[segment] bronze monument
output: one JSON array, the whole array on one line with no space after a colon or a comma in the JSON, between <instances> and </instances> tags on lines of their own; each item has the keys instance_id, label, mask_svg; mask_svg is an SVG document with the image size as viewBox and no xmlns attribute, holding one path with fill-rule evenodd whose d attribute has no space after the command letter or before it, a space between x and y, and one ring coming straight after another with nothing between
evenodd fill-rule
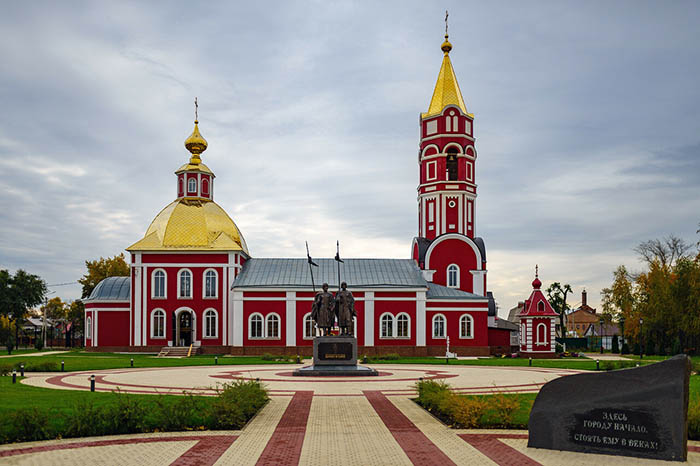
<instances>
[{"instance_id":1,"label":"bronze monument","mask_svg":"<svg viewBox=\"0 0 700 466\"><path fill-rule=\"evenodd\" d=\"M323 291L316 293L313 304L311 316L317 326L321 331L322 336L326 336L330 335L330 331L335 322L335 301L333 295L328 290L328 284L326 282L321 286Z\"/></svg>"},{"instance_id":2,"label":"bronze monument","mask_svg":"<svg viewBox=\"0 0 700 466\"><path fill-rule=\"evenodd\" d=\"M336 294L335 299L335 310L338 320L338 324L341 330L341 335L347 335L352 336L354 333L354 319L356 316L356 312L354 308L354 298L351 292L347 290L347 283L342 281L341 288Z\"/></svg>"}]
</instances>

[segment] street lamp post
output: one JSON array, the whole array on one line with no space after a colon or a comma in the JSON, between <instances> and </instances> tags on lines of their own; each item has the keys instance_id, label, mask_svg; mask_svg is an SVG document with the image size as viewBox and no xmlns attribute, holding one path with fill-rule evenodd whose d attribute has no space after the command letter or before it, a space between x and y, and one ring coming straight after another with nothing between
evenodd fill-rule
<instances>
[{"instance_id":1,"label":"street lamp post","mask_svg":"<svg viewBox=\"0 0 700 466\"><path fill-rule=\"evenodd\" d=\"M643 357L644 348L643 343L643 318L641 318L639 319L640 329L640 361Z\"/></svg>"},{"instance_id":2,"label":"street lamp post","mask_svg":"<svg viewBox=\"0 0 700 466\"><path fill-rule=\"evenodd\" d=\"M603 328L604 320L601 318L599 322L600 326L600 353L603 354Z\"/></svg>"},{"instance_id":3,"label":"street lamp post","mask_svg":"<svg viewBox=\"0 0 700 466\"><path fill-rule=\"evenodd\" d=\"M623 315L619 320L620 325L620 329L622 340L620 344L620 352L622 355L622 349L625 343L625 339L624 328L625 319Z\"/></svg>"}]
</instances>

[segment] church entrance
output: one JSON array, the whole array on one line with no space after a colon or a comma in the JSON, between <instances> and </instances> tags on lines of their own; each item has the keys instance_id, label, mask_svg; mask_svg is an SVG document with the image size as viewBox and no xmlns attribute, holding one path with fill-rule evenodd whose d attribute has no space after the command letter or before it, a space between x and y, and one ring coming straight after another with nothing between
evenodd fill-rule
<instances>
[{"instance_id":1,"label":"church entrance","mask_svg":"<svg viewBox=\"0 0 700 466\"><path fill-rule=\"evenodd\" d=\"M177 328L177 333L176 346L190 346L193 341L193 324L192 326L193 318L192 313L188 311L181 311L178 317Z\"/></svg>"}]
</instances>

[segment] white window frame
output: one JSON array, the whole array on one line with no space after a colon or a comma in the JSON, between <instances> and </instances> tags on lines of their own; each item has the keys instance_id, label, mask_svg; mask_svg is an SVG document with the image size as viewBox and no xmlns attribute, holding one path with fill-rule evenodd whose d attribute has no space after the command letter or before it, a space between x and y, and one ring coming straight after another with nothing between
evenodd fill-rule
<instances>
[{"instance_id":1,"label":"white window frame","mask_svg":"<svg viewBox=\"0 0 700 466\"><path fill-rule=\"evenodd\" d=\"M305 340L311 340L314 338L316 331L312 317L310 312L304 315L302 319L302 338ZM311 334L308 333L306 324L308 319L311 323Z\"/></svg>"},{"instance_id":2,"label":"white window frame","mask_svg":"<svg viewBox=\"0 0 700 466\"><path fill-rule=\"evenodd\" d=\"M163 268L158 268L153 270L151 277L151 299L167 299L167 272ZM156 296L156 273L161 272L164 274L163 279L163 296Z\"/></svg>"},{"instance_id":3,"label":"white window frame","mask_svg":"<svg viewBox=\"0 0 700 466\"><path fill-rule=\"evenodd\" d=\"M213 308L209 308L204 311L202 321L202 327L203 325L202 334L203 338L210 339L214 339L218 338L218 328L219 318L217 310ZM214 316L213 335L207 334L207 315L212 312Z\"/></svg>"},{"instance_id":4,"label":"white window frame","mask_svg":"<svg viewBox=\"0 0 700 466\"><path fill-rule=\"evenodd\" d=\"M459 325L460 339L474 339L474 321L473 317L469 314L464 314L460 316ZM469 331L469 335L465 335L463 332L463 326L462 324L464 320L468 321Z\"/></svg>"},{"instance_id":5,"label":"white window frame","mask_svg":"<svg viewBox=\"0 0 700 466\"><path fill-rule=\"evenodd\" d=\"M379 339L388 339L395 338L396 326L396 318L391 312L385 312L380 315L379 320ZM385 317L389 317L388 321L391 323L391 328L387 335L385 335L384 330L383 321Z\"/></svg>"},{"instance_id":6,"label":"white window frame","mask_svg":"<svg viewBox=\"0 0 700 466\"><path fill-rule=\"evenodd\" d=\"M426 180L429 181L436 180L437 178L437 160L433 160L426 163Z\"/></svg>"},{"instance_id":7,"label":"white window frame","mask_svg":"<svg viewBox=\"0 0 700 466\"><path fill-rule=\"evenodd\" d=\"M447 287L452 288L459 288L460 286L460 267L456 264L449 264L446 270L446 281ZM456 273L456 277L455 284L451 284L450 276L451 270L453 267Z\"/></svg>"},{"instance_id":8,"label":"white window frame","mask_svg":"<svg viewBox=\"0 0 700 466\"><path fill-rule=\"evenodd\" d=\"M210 194L210 183L207 177L205 177L201 179L200 186L200 192L201 192L203 196L209 196ZM207 188L206 193L205 195L204 185L205 181L207 184Z\"/></svg>"},{"instance_id":9,"label":"white window frame","mask_svg":"<svg viewBox=\"0 0 700 466\"><path fill-rule=\"evenodd\" d=\"M209 268L204 271L202 275L203 280L202 299L218 299L218 279L219 275L217 269ZM210 271L214 273L214 296L206 296L207 288L207 275Z\"/></svg>"},{"instance_id":10,"label":"white window frame","mask_svg":"<svg viewBox=\"0 0 700 466\"><path fill-rule=\"evenodd\" d=\"M187 268L183 268L178 271L177 276L177 299L192 299L193 295L193 274L191 270ZM190 277L189 295L183 296L181 292L181 277L184 272L188 272Z\"/></svg>"},{"instance_id":11,"label":"white window frame","mask_svg":"<svg viewBox=\"0 0 700 466\"><path fill-rule=\"evenodd\" d=\"M178 197L186 195L186 193L184 183L184 176L180 176L178 180L178 194L177 192Z\"/></svg>"},{"instance_id":12,"label":"white window frame","mask_svg":"<svg viewBox=\"0 0 700 466\"><path fill-rule=\"evenodd\" d=\"M466 164L466 173L468 182L473 180L473 165L471 161L467 161Z\"/></svg>"},{"instance_id":13,"label":"white window frame","mask_svg":"<svg viewBox=\"0 0 700 466\"><path fill-rule=\"evenodd\" d=\"M264 316L260 313L256 312L251 314L248 319L248 339L265 339L265 320ZM261 321L261 336L252 336L252 330L253 326L252 325L254 317L260 317Z\"/></svg>"},{"instance_id":14,"label":"white window frame","mask_svg":"<svg viewBox=\"0 0 700 466\"><path fill-rule=\"evenodd\" d=\"M86 331L86 339L88 339L92 340L92 335L93 331L92 326L92 316L87 316Z\"/></svg>"},{"instance_id":15,"label":"white window frame","mask_svg":"<svg viewBox=\"0 0 700 466\"><path fill-rule=\"evenodd\" d=\"M447 321L447 320L444 314L435 314L432 319L431 322L431 330L432 338L435 339L446 339ZM442 318L443 324L442 331L443 329L443 335L441 336L436 335L435 329L435 325L436 321L438 318Z\"/></svg>"},{"instance_id":16,"label":"white window frame","mask_svg":"<svg viewBox=\"0 0 700 466\"><path fill-rule=\"evenodd\" d=\"M438 123L437 119L426 122L426 136L433 135L431 134L436 134L438 131Z\"/></svg>"},{"instance_id":17,"label":"white window frame","mask_svg":"<svg viewBox=\"0 0 700 466\"><path fill-rule=\"evenodd\" d=\"M274 312L270 312L265 317L265 326L264 330L266 339L272 339L277 340L281 339L281 325L282 323L280 315ZM270 321L272 316L276 317L278 325L277 326L277 336L270 336L268 330Z\"/></svg>"},{"instance_id":18,"label":"white window frame","mask_svg":"<svg viewBox=\"0 0 700 466\"><path fill-rule=\"evenodd\" d=\"M402 313L397 314L395 318L394 335L395 338L404 339L410 339L411 335L411 318L409 314L404 312L400 312ZM406 317L407 321L407 335L403 336L399 336L399 319L402 317Z\"/></svg>"},{"instance_id":19,"label":"white window frame","mask_svg":"<svg viewBox=\"0 0 700 466\"><path fill-rule=\"evenodd\" d=\"M547 336L547 325L543 322L539 322L541 323L538 323L535 330L536 340L535 345L542 346L540 345L545 345L549 344L549 342ZM540 340L540 328L544 328L544 341Z\"/></svg>"},{"instance_id":20,"label":"white window frame","mask_svg":"<svg viewBox=\"0 0 700 466\"><path fill-rule=\"evenodd\" d=\"M158 308L151 311L150 328L150 337L153 339L165 339L167 334L167 330L166 326L167 322L167 313L162 308ZM163 321L163 325L162 329L163 331L162 335L156 335L155 328L156 328L155 321L157 315L162 316Z\"/></svg>"},{"instance_id":21,"label":"white window frame","mask_svg":"<svg viewBox=\"0 0 700 466\"><path fill-rule=\"evenodd\" d=\"M187 189L186 194L196 194L197 192L197 182L196 178L192 177L188 177L187 180ZM193 189L191 188L194 187Z\"/></svg>"},{"instance_id":22,"label":"white window frame","mask_svg":"<svg viewBox=\"0 0 700 466\"><path fill-rule=\"evenodd\" d=\"M445 117L445 126L446 124L445 132L452 132L452 117L448 115L448 116Z\"/></svg>"}]
</instances>

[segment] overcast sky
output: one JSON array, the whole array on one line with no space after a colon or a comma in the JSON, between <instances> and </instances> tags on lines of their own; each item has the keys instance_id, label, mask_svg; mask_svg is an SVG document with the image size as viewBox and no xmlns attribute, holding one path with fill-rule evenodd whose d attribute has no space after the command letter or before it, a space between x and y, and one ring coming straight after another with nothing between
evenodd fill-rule
<instances>
[{"instance_id":1,"label":"overcast sky","mask_svg":"<svg viewBox=\"0 0 700 466\"><path fill-rule=\"evenodd\" d=\"M536 262L545 286L556 280L572 284L575 305L584 286L594 306L617 264L640 268L632 248L642 241L673 233L695 244L700 205L700 1L562 2L329 2L6 2L0 20L0 99L0 155L4 168L0 181L0 268L25 269L54 284L74 281L84 273L84 260L115 255L141 238L153 217L175 197L175 171L189 156L182 143L192 130L194 96L199 97L200 130L210 144L202 159L217 175L214 197L239 226L254 257L302 257L307 239L313 256L333 256L338 238L344 257L409 258L411 240L417 233L418 117L428 106L441 62L445 7L450 9L451 58L469 111L475 114L477 202L476 233L486 239L489 283L503 314L529 294ZM52 288L63 299L80 297L79 285Z\"/></svg>"}]
</instances>

